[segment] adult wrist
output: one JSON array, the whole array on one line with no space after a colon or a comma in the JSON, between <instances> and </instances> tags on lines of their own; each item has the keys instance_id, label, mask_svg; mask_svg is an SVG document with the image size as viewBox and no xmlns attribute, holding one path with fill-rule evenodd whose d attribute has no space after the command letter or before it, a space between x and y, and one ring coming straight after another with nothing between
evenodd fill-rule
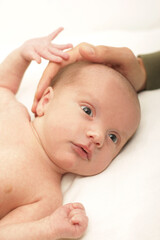
<instances>
[{"instance_id":1,"label":"adult wrist","mask_svg":"<svg viewBox=\"0 0 160 240\"><path fill-rule=\"evenodd\" d=\"M151 90L155 89L160 88L160 50L159 52L151 53L152 54L139 55L138 57L142 59L145 68L146 74L146 85L145 89L147 90Z\"/></svg>"},{"instance_id":2,"label":"adult wrist","mask_svg":"<svg viewBox=\"0 0 160 240\"><path fill-rule=\"evenodd\" d=\"M141 57L137 57L137 59L139 63L141 69L142 75L141 81L138 91L139 92L145 89L146 89L146 83L147 75L146 70L144 65L143 60Z\"/></svg>"}]
</instances>

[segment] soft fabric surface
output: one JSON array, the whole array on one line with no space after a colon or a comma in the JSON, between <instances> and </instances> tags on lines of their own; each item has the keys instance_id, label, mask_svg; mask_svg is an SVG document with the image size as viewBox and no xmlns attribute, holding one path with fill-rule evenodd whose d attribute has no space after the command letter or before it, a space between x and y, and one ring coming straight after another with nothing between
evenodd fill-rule
<instances>
[{"instance_id":1,"label":"soft fabric surface","mask_svg":"<svg viewBox=\"0 0 160 240\"><path fill-rule=\"evenodd\" d=\"M77 201L83 203L89 217L89 227L82 239L87 240L160 240L160 142L159 138L160 134L160 90L141 92L139 95L142 111L142 117L140 126L136 134L123 150L103 173L92 177L82 177L71 174L64 176L62 183L62 189L64 196L64 203ZM17 0L13 1L5 0L0 1L0 25L1 29L0 48L0 61L12 50L24 41L30 38L47 34L62 24L66 29L54 42L59 43L71 42L75 45L85 41L97 45L101 44L121 47L125 46L131 48L135 54L146 53L156 51L160 49L160 4L159 0L140 1L138 0L116 0L112 1L106 0L86 1L64 0L34 0ZM42 73L47 63L44 60L40 66L33 62L25 75L20 91L16 97L25 104L30 112L31 105L36 87Z\"/></svg>"}]
</instances>

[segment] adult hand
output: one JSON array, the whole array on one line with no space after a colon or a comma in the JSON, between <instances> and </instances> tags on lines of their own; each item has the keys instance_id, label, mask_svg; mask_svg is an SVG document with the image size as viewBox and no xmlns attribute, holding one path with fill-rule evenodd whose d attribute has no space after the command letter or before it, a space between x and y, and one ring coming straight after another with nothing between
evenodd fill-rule
<instances>
[{"instance_id":1,"label":"adult hand","mask_svg":"<svg viewBox=\"0 0 160 240\"><path fill-rule=\"evenodd\" d=\"M91 49L90 49L86 46L82 46L80 49L80 53L84 59L85 59L89 61L98 63L102 63L111 67L122 74L123 76L127 78L129 82L130 82L137 92L141 91L141 90L145 89L146 79L146 73L145 68L143 64L143 62L141 58L137 58L130 49L125 47L123 48L112 47L104 46L98 46L94 47L93 45Z\"/></svg>"}]
</instances>

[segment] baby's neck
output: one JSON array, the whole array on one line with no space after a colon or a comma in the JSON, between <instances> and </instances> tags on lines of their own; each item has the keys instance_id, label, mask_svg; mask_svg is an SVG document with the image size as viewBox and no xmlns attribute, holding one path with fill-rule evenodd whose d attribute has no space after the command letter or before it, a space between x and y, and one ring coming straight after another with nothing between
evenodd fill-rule
<instances>
[{"instance_id":1,"label":"baby's neck","mask_svg":"<svg viewBox=\"0 0 160 240\"><path fill-rule=\"evenodd\" d=\"M61 172L61 168L60 170L49 157L44 148L42 144L38 133L34 124L34 122L30 122L31 127L33 134L34 139L37 143L38 149L41 155L41 159L43 159L49 167L51 170L52 168L53 174L57 180L56 179L56 183L58 181L60 184L63 174L64 174L62 170Z\"/></svg>"}]
</instances>

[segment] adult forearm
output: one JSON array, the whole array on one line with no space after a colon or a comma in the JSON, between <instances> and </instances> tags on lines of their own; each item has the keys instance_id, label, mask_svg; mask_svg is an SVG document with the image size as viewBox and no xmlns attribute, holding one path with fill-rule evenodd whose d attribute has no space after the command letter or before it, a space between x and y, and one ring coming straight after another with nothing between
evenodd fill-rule
<instances>
[{"instance_id":1,"label":"adult forearm","mask_svg":"<svg viewBox=\"0 0 160 240\"><path fill-rule=\"evenodd\" d=\"M43 219L38 221L25 223L10 225L8 225L0 227L0 239L3 240L52 240L50 239L54 240L57 238L54 236L53 229L52 232L52 236L50 236L50 226L46 218Z\"/></svg>"}]
</instances>

